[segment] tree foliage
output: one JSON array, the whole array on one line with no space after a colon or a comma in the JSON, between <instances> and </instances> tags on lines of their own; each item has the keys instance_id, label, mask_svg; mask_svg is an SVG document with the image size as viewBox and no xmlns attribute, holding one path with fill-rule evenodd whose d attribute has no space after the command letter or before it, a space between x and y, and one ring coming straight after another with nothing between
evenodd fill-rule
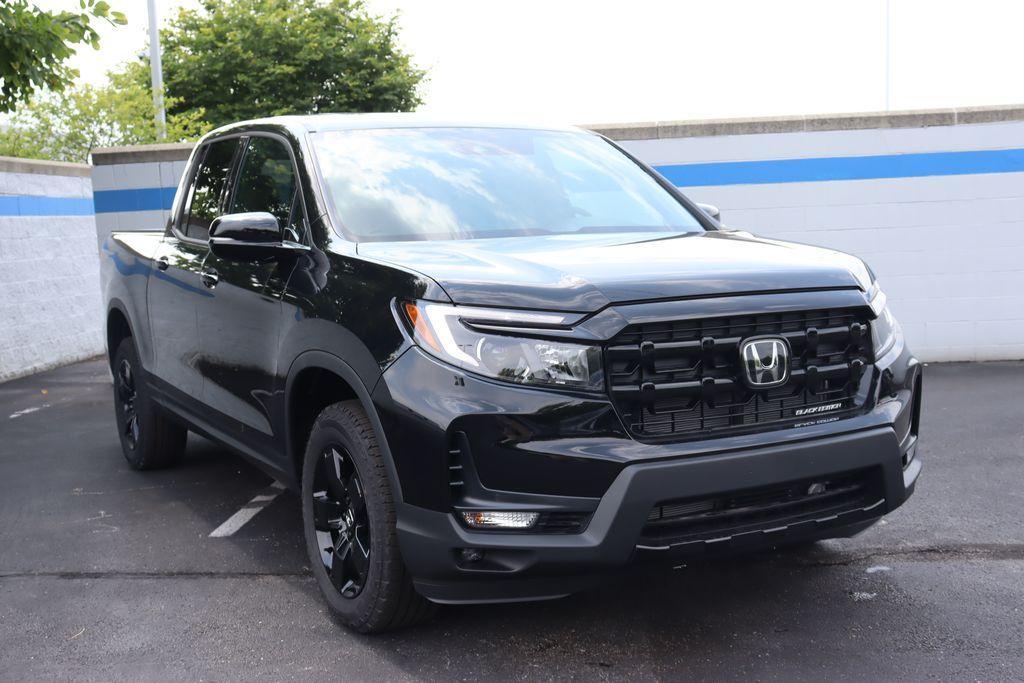
<instances>
[{"instance_id":1,"label":"tree foliage","mask_svg":"<svg viewBox=\"0 0 1024 683\"><path fill-rule=\"evenodd\" d=\"M151 89L139 83L148 73L144 63L131 63L120 71L108 74L108 83L101 87L82 85L57 93L44 93L34 98L13 114L6 128L0 131L0 156L39 158L86 163L91 148L154 143L158 142ZM202 109L190 109L184 112L168 115L166 142L193 140L210 128L202 119ZM171 97L167 104L178 104Z\"/></svg>"},{"instance_id":2,"label":"tree foliage","mask_svg":"<svg viewBox=\"0 0 1024 683\"><path fill-rule=\"evenodd\" d=\"M203 0L200 9L182 9L161 33L165 90L176 103L167 110L179 114L202 109L211 125L220 125L238 120L282 114L332 112L409 111L420 103L417 87L425 75L398 46L396 20L371 16L359 0Z\"/></svg>"},{"instance_id":3,"label":"tree foliage","mask_svg":"<svg viewBox=\"0 0 1024 683\"><path fill-rule=\"evenodd\" d=\"M64 64L73 53L75 44L87 44L98 50L100 36L90 23L95 19L105 20L113 24L126 24L123 13L112 11L106 0L79 0L80 12L47 12L28 4L28 0L0 0L0 112L12 111L18 103L27 101L36 91L45 89L56 92L62 90L78 76L78 72Z\"/></svg>"}]
</instances>

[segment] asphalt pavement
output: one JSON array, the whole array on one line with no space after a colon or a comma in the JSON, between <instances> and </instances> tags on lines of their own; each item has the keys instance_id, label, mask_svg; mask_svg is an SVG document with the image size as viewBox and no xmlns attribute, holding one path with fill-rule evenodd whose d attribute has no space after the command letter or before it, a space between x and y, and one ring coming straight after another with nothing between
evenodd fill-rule
<instances>
[{"instance_id":1,"label":"asphalt pavement","mask_svg":"<svg viewBox=\"0 0 1024 683\"><path fill-rule=\"evenodd\" d=\"M125 680L604 680L1024 680L1024 363L947 364L927 367L920 453L925 467L914 498L862 536L804 549L673 567L636 566L598 590L547 603L443 608L432 622L410 630L368 638L342 630L327 615L305 566L296 496L285 491L230 536L209 536L273 482L236 456L193 436L184 462L174 470L134 473L122 460L114 425L109 376L102 361L90 361L0 385L0 679Z\"/></svg>"}]
</instances>

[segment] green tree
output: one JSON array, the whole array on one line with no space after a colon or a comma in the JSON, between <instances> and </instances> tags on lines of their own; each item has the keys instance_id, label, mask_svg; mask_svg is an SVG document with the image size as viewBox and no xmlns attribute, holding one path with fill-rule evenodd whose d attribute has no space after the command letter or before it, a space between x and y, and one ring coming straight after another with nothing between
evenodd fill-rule
<instances>
[{"instance_id":1,"label":"green tree","mask_svg":"<svg viewBox=\"0 0 1024 683\"><path fill-rule=\"evenodd\" d=\"M119 71L108 74L108 83L101 87L82 85L57 93L44 93L32 99L12 115L6 128L0 131L0 156L28 157L77 162L87 162L91 148L154 143L159 142L153 112L153 103L150 87L139 84L148 72L143 63L132 63ZM167 142L194 140L210 127L202 120L202 109L191 109L181 113L169 114L167 122ZM178 104L173 98L168 98L168 105Z\"/></svg>"},{"instance_id":2,"label":"green tree","mask_svg":"<svg viewBox=\"0 0 1024 683\"><path fill-rule=\"evenodd\" d=\"M62 91L79 73L64 63L73 54L75 45L87 44L98 50L100 36L90 23L95 19L105 20L113 24L126 24L123 13L112 11L106 0L80 0L80 12L47 12L28 4L27 0L0 0L0 112L11 112L16 105L27 100L38 90Z\"/></svg>"},{"instance_id":3,"label":"green tree","mask_svg":"<svg viewBox=\"0 0 1024 683\"><path fill-rule=\"evenodd\" d=\"M409 111L421 103L417 90L425 72L413 67L409 56L398 47L396 21L369 15L360 0L204 0L200 9L182 9L161 33L165 90L177 102L167 110L178 114L197 109L204 109L206 120L216 126L239 120L273 115L332 112Z\"/></svg>"}]
</instances>

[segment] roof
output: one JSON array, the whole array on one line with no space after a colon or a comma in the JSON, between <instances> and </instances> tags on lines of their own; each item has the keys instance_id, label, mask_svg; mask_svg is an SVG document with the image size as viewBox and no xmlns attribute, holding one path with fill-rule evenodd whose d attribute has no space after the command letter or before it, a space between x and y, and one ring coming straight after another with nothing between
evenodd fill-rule
<instances>
[{"instance_id":1,"label":"roof","mask_svg":"<svg viewBox=\"0 0 1024 683\"><path fill-rule=\"evenodd\" d=\"M309 132L317 131L398 128L484 128L542 130L572 132L586 132L579 128L562 124L554 124L498 121L494 120L450 119L414 112L412 113L335 113L303 115L276 116L232 123L214 130L211 134L225 133L238 128L246 128L264 126L277 126L294 130L299 129Z\"/></svg>"}]
</instances>

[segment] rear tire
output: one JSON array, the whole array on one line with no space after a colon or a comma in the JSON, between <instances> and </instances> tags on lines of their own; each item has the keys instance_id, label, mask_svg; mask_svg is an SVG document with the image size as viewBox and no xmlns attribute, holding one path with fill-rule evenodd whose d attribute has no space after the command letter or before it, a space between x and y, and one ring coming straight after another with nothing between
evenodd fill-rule
<instances>
[{"instance_id":1,"label":"rear tire","mask_svg":"<svg viewBox=\"0 0 1024 683\"><path fill-rule=\"evenodd\" d=\"M406 627L429 618L437 608L416 592L400 554L397 535L395 505L384 460L368 418L358 401L344 401L325 408L314 422L304 456L301 487L304 535L314 577L335 618L345 626L362 633L374 633Z\"/></svg>"},{"instance_id":2,"label":"rear tire","mask_svg":"<svg viewBox=\"0 0 1024 683\"><path fill-rule=\"evenodd\" d=\"M169 419L152 400L142 379L142 371L132 338L126 338L120 342L113 356L114 397L116 420L123 453L130 466L138 470L146 470L170 467L178 462L184 451L187 438L187 429Z\"/></svg>"}]
</instances>

